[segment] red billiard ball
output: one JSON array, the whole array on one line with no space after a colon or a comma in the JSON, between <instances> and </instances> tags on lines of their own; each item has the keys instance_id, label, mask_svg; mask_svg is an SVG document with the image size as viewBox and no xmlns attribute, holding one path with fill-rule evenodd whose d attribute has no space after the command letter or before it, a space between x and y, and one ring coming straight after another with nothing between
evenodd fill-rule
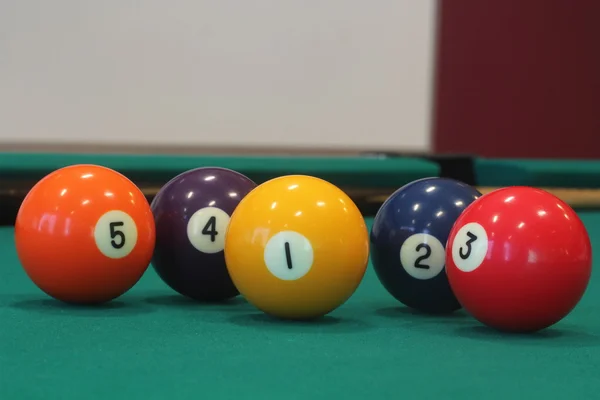
<instances>
[{"instance_id":1,"label":"red billiard ball","mask_svg":"<svg viewBox=\"0 0 600 400\"><path fill-rule=\"evenodd\" d=\"M74 165L56 170L39 181L29 192L22 203L17 215L15 227L16 250L23 268L32 281L48 295L64 302L81 304L104 303L124 294L138 281L149 266L155 242L155 226L150 206L139 188L123 175L111 169L93 165Z\"/></svg>"},{"instance_id":2,"label":"red billiard ball","mask_svg":"<svg viewBox=\"0 0 600 400\"><path fill-rule=\"evenodd\" d=\"M467 207L455 223L449 236L447 248L447 272L449 281L455 295L466 311L482 323L498 330L524 333L542 330L555 324L567 316L581 300L590 280L592 263L592 248L586 228L574 210L562 200L544 190L528 187L507 187L484 195Z\"/></svg>"}]
</instances>

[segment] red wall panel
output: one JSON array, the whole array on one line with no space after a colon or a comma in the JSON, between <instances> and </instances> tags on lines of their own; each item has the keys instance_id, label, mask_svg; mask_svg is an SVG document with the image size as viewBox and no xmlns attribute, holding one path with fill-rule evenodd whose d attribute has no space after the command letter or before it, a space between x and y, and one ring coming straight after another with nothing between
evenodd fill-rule
<instances>
[{"instance_id":1,"label":"red wall panel","mask_svg":"<svg viewBox=\"0 0 600 400\"><path fill-rule=\"evenodd\" d=\"M571 1L547 0L507 0L501 1L453 0L440 3L438 38L434 124L434 149L438 152L474 153L485 156L512 157L563 157L600 158L600 1L588 0Z\"/></svg>"}]
</instances>

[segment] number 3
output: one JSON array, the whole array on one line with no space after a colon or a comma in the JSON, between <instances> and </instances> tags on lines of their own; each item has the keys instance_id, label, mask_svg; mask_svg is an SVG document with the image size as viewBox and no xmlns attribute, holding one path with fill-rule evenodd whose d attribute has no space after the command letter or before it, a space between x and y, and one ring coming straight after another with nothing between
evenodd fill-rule
<instances>
[{"instance_id":1,"label":"number 3","mask_svg":"<svg viewBox=\"0 0 600 400\"><path fill-rule=\"evenodd\" d=\"M475 222L471 222L464 225L454 234L454 238L452 244L452 260L457 268L464 272L472 272L481 266L487 255L489 245L487 232L483 226Z\"/></svg>"},{"instance_id":2,"label":"number 3","mask_svg":"<svg viewBox=\"0 0 600 400\"><path fill-rule=\"evenodd\" d=\"M461 259L466 260L470 256L472 249L471 243L472 244L476 239L477 241L477 236L469 231L465 234L470 238L466 241L465 245L467 248L466 252L467 253L463 252L463 247L461 246L459 250L459 255Z\"/></svg>"}]
</instances>

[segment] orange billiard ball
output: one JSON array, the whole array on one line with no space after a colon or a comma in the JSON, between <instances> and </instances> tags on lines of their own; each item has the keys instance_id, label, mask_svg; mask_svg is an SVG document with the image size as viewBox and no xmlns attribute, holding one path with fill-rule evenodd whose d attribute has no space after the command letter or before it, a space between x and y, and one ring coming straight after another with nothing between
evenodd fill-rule
<instances>
[{"instance_id":1,"label":"orange billiard ball","mask_svg":"<svg viewBox=\"0 0 600 400\"><path fill-rule=\"evenodd\" d=\"M137 186L123 175L109 168L93 165L73 165L56 170L43 178L31 189L24 199L18 212L15 225L16 250L23 269L36 286L48 295L64 302L82 304L104 303L119 297L135 285L149 266L155 243L155 229L153 216L147 200Z\"/></svg>"},{"instance_id":2,"label":"orange billiard ball","mask_svg":"<svg viewBox=\"0 0 600 400\"><path fill-rule=\"evenodd\" d=\"M354 202L341 189L326 181L312 176L293 175L276 178L261 184L244 197L233 212L226 234L224 253L229 274L240 293L248 302L266 314L285 319L312 319L326 315L342 305L355 291L363 278L368 264L369 244L368 231L363 217Z\"/></svg>"}]
</instances>

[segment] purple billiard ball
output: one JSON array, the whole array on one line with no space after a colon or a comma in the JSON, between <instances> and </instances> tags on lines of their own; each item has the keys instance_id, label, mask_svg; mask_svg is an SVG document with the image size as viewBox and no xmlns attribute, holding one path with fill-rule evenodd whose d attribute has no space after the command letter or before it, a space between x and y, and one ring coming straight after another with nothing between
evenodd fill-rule
<instances>
[{"instance_id":1,"label":"purple billiard ball","mask_svg":"<svg viewBox=\"0 0 600 400\"><path fill-rule=\"evenodd\" d=\"M229 169L214 167L203 167L187 171L173 178L163 186L152 201L151 206L156 226L156 243L152 261L153 268L166 284L180 294L199 301L223 301L234 297L239 294L228 273L223 252L225 232L231 215L238 204L257 184L241 173Z\"/></svg>"}]
</instances>

